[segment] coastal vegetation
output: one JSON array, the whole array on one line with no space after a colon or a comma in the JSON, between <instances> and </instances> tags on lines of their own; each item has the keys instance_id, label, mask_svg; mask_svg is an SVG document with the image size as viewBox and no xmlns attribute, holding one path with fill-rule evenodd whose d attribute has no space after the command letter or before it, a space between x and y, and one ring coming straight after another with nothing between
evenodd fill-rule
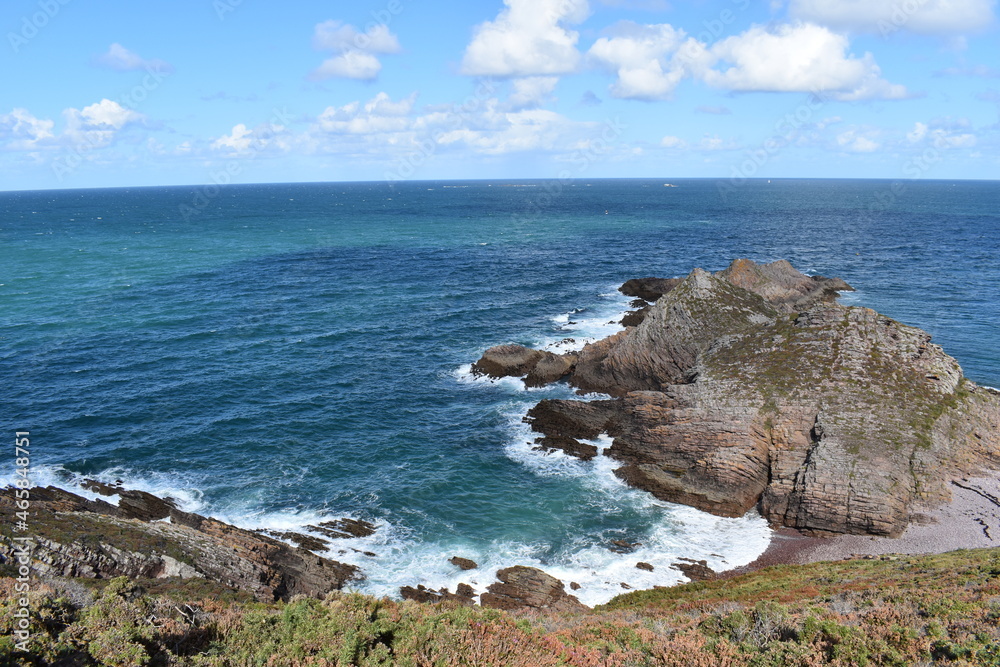
<instances>
[{"instance_id":1,"label":"coastal vegetation","mask_svg":"<svg viewBox=\"0 0 1000 667\"><path fill-rule=\"evenodd\" d=\"M468 665L613 667L667 665L690 667L717 665L1000 665L1000 549L982 549L926 556L898 556L773 567L710 581L624 594L590 613L508 612L446 602L434 605L379 599L350 592L335 592L321 599L298 596L286 602L262 603L244 593L199 580L93 580L52 578L30 591L31 635L27 652L15 650L12 634L17 594L11 577L0 580L3 610L0 632L0 665L172 665L215 666Z\"/></svg>"}]
</instances>

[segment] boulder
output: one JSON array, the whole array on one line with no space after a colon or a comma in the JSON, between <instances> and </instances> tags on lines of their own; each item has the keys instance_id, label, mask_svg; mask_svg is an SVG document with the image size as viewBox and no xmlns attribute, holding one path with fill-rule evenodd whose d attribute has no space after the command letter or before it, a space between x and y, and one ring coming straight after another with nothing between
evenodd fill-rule
<instances>
[{"instance_id":1,"label":"boulder","mask_svg":"<svg viewBox=\"0 0 1000 667\"><path fill-rule=\"evenodd\" d=\"M560 612L577 612L590 611L577 598L567 593L562 582L539 569L523 566L516 566L497 571L498 583L491 584L486 592L480 596L480 605L486 607L507 610L526 609L542 609Z\"/></svg>"},{"instance_id":2,"label":"boulder","mask_svg":"<svg viewBox=\"0 0 1000 667\"><path fill-rule=\"evenodd\" d=\"M718 574L713 570L707 566L707 561L703 560L696 560L685 558L680 558L678 562L670 566L681 571L692 581L710 581L718 578Z\"/></svg>"},{"instance_id":3,"label":"boulder","mask_svg":"<svg viewBox=\"0 0 1000 667\"><path fill-rule=\"evenodd\" d=\"M451 558L450 558L448 562L464 571L472 570L478 568L478 564L474 560L456 556Z\"/></svg>"},{"instance_id":4,"label":"boulder","mask_svg":"<svg viewBox=\"0 0 1000 667\"><path fill-rule=\"evenodd\" d=\"M486 376L496 379L507 377L524 377L533 370L535 366L544 356L542 352L519 345L508 344L493 347L487 350L479 360L472 365L472 372L478 376Z\"/></svg>"}]
</instances>

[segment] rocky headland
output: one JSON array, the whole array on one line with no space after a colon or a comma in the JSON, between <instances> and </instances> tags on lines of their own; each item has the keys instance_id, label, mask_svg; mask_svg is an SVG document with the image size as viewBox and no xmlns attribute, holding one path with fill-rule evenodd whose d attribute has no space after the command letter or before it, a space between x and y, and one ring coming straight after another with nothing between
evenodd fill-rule
<instances>
[{"instance_id":1,"label":"rocky headland","mask_svg":"<svg viewBox=\"0 0 1000 667\"><path fill-rule=\"evenodd\" d=\"M863 307L847 307L837 302L838 292L853 290L844 280L804 275L785 260L767 264L739 260L715 274L697 268L684 279L647 278L627 281L620 291L637 298L621 332L564 356L508 344L487 350L472 371L492 377L521 377L531 387L563 379L581 392L610 395L604 400L543 400L527 414L539 447L589 459L603 454L621 463L617 476L663 500L685 504L720 516L741 516L755 507L770 523L818 535L849 534L899 537L915 515L951 500L954 481L1000 465L1000 393L967 381L958 363L931 340L930 334ZM592 441L603 434L613 438L613 445L601 453Z\"/></svg>"}]
</instances>

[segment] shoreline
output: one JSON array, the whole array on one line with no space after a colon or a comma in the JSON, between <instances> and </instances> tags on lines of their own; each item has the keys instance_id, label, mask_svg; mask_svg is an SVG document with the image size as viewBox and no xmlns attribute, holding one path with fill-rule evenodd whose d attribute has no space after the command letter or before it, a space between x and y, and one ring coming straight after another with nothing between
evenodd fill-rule
<instances>
[{"instance_id":1,"label":"shoreline","mask_svg":"<svg viewBox=\"0 0 1000 667\"><path fill-rule=\"evenodd\" d=\"M788 565L895 555L937 554L955 550L1000 547L1000 471L984 471L982 476L963 478L951 483L952 497L950 502L931 509L915 512L906 531L898 538L863 535L838 535L827 537L809 536L795 529L782 527L776 530L766 551L751 563L719 573L721 577L732 577L779 565Z\"/></svg>"}]
</instances>

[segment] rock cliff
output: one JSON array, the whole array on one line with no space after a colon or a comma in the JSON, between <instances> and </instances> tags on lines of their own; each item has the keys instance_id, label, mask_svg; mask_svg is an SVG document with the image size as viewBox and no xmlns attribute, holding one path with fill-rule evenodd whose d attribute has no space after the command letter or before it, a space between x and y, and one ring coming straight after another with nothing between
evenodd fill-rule
<instances>
[{"instance_id":1,"label":"rock cliff","mask_svg":"<svg viewBox=\"0 0 1000 667\"><path fill-rule=\"evenodd\" d=\"M772 523L814 532L899 535L915 509L948 500L950 480L985 466L1000 466L1000 395L965 379L957 362L931 341L928 334L867 309L837 304L837 292L853 289L842 280L805 276L785 261L762 265L740 259L716 275L697 269L681 281L634 280L622 287L626 294L657 298L635 326L587 346L575 356L565 378L582 392L609 393L611 401L543 401L527 415L541 446L589 459L600 454L590 440L603 433L613 437L613 445L604 454L622 463L616 474L630 484L662 498L725 516L740 516L755 507Z\"/></svg>"}]
</instances>

